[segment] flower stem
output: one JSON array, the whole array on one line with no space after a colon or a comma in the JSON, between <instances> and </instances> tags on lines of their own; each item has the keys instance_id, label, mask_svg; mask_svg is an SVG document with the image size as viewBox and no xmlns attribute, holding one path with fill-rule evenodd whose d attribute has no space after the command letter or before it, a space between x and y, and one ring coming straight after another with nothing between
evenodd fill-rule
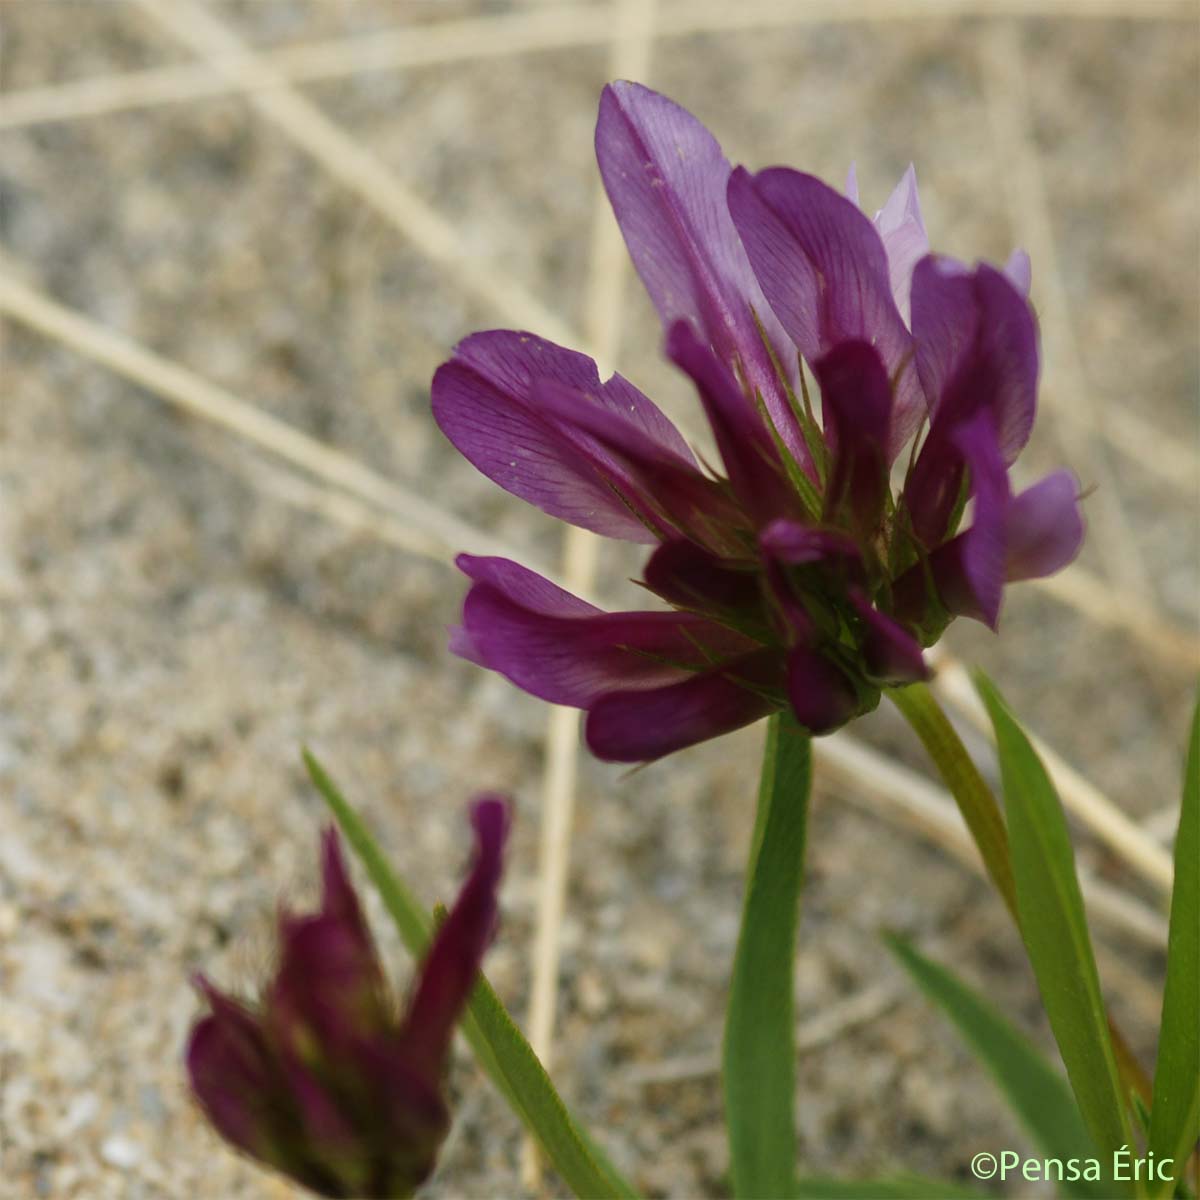
<instances>
[{"instance_id":1,"label":"flower stem","mask_svg":"<svg viewBox=\"0 0 1200 1200\"><path fill-rule=\"evenodd\" d=\"M917 683L905 687L889 689L888 695L921 740L951 793L979 850L988 873L1013 917L1017 919L1016 898L1007 832L1001 811L988 784L982 777L936 698L925 684Z\"/></svg>"},{"instance_id":2,"label":"flower stem","mask_svg":"<svg viewBox=\"0 0 1200 1200\"><path fill-rule=\"evenodd\" d=\"M737 1197L788 1197L795 1191L795 1071L793 974L811 773L810 738L787 713L770 717L763 761L755 828L750 853L741 926L733 969L724 1039L723 1081L734 1193Z\"/></svg>"}]
</instances>

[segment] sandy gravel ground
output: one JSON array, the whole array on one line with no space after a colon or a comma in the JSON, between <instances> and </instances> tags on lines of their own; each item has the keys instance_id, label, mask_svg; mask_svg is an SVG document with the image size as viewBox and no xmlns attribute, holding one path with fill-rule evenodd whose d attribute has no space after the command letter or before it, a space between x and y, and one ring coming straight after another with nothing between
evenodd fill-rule
<instances>
[{"instance_id":1,"label":"sandy gravel ground","mask_svg":"<svg viewBox=\"0 0 1200 1200\"><path fill-rule=\"evenodd\" d=\"M0 1194L16 1197L272 1197L291 1193L223 1150L188 1102L179 1053L197 1005L187 979L196 968L249 990L266 968L276 899L310 896L321 809L297 762L302 742L317 749L425 898L450 896L465 859L463 804L476 788L510 788L520 811L490 975L516 1013L526 1010L545 707L445 653L443 635L464 590L455 572L292 503L277 462L14 321L0 330ZM877 203L912 158L935 245L972 258L1049 242L1057 262L1033 262L1049 361L1042 423L1022 468L1026 479L1064 460L1116 502L1089 501L1092 531L1080 566L1100 581L1107 612L1132 595L1156 626L1196 627L1196 484L1132 434L1146 430L1196 462L1200 36L1189 19L860 19L848 0L841 21L657 39L648 79L708 120L733 158L758 166L787 161L837 181L856 158L865 201ZM236 96L0 129L0 269L340 449L494 537L554 561L560 530L474 474L442 440L428 413L428 377L458 336L511 319L475 297ZM721 1196L726 1162L718 1088L701 1060L718 1046L761 731L752 730L631 775L583 760L563 957L555 1078L648 1195ZM963 1177L974 1152L1028 1146L959 1042L898 976L877 938L883 924L908 932L980 984L1047 1045L1034 986L998 905L972 874L848 786L818 778L796 978L804 1020L872 987L888 1007L802 1055L798 1116L803 1157L812 1171L860 1174L902 1168ZM303 92L454 226L470 253L577 327L583 322L595 175L590 132L610 50L597 44L360 74L306 85ZM991 669L1020 713L1132 815L1145 819L1175 800L1192 665L1029 587L1010 592L999 640L980 628L954 630L952 648ZM0 108L25 89L191 61L192 55L133 4L8 0L0 8ZM504 4L221 0L205 7L260 50L509 9ZM459 1118L428 1196L519 1196L519 1129L461 1049L451 1077ZM1098 925L1106 990L1144 1058L1152 1062L1161 955L1143 942ZM658 322L632 278L623 294L622 370L695 428L689 393L657 359ZM1153 906L1158 893L1081 832L1082 857L1101 878ZM894 713L880 713L857 730L866 741L927 769ZM635 562L604 550L601 589L618 600ZM1079 434L1089 412L1115 414L1114 445ZM402 986L408 965L380 919L375 922ZM1114 508L1131 528L1132 561L1110 525Z\"/></svg>"}]
</instances>

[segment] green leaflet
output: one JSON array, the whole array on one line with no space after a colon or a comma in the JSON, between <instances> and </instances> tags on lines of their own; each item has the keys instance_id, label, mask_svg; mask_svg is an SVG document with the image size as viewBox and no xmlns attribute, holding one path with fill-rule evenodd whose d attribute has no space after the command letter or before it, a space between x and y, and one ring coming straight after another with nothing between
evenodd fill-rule
<instances>
[{"instance_id":1,"label":"green leaflet","mask_svg":"<svg viewBox=\"0 0 1200 1200\"><path fill-rule=\"evenodd\" d=\"M1200 703L1194 711L1185 770L1180 820L1175 846L1175 873L1171 904L1166 975L1158 1053L1150 1117L1148 1147L1157 1160L1173 1159L1175 1176L1182 1175L1185 1161L1200 1136L1200 877ZM1172 1185L1158 1181L1150 1189L1151 1196L1169 1196Z\"/></svg>"},{"instance_id":2,"label":"green leaflet","mask_svg":"<svg viewBox=\"0 0 1200 1200\"><path fill-rule=\"evenodd\" d=\"M757 816L747 873L742 919L731 984L723 1048L723 1082L734 1194L740 1198L786 1197L794 1188L796 1156L794 1111L795 1069L793 975L811 770L810 739L788 714L776 714L769 720L759 792Z\"/></svg>"},{"instance_id":3,"label":"green leaflet","mask_svg":"<svg viewBox=\"0 0 1200 1200\"><path fill-rule=\"evenodd\" d=\"M482 1067L541 1145L552 1164L577 1197L635 1200L637 1195L575 1121L554 1088L546 1072L487 980L481 976L461 1025ZM391 869L371 833L315 758L306 750L303 757L311 779L326 801L342 833L360 859L394 921L404 943L415 957L427 949L434 925L430 915Z\"/></svg>"},{"instance_id":4,"label":"green leaflet","mask_svg":"<svg viewBox=\"0 0 1200 1200\"><path fill-rule=\"evenodd\" d=\"M1119 1077L1075 869L1074 855L1061 803L1035 751L993 685L980 673L974 679L993 723L1002 774L1020 930L1039 985L1043 1003L1085 1123L1103 1157L1125 1147L1135 1145Z\"/></svg>"},{"instance_id":5,"label":"green leaflet","mask_svg":"<svg viewBox=\"0 0 1200 1200\"><path fill-rule=\"evenodd\" d=\"M884 940L924 993L951 1019L976 1056L993 1077L1017 1117L1048 1157L1062 1160L1091 1158L1097 1155L1066 1080L1023 1033L945 967L921 955L908 941L889 933ZM1066 1195L1103 1198L1111 1195L1111 1186L1083 1180L1062 1182L1061 1189Z\"/></svg>"}]
</instances>

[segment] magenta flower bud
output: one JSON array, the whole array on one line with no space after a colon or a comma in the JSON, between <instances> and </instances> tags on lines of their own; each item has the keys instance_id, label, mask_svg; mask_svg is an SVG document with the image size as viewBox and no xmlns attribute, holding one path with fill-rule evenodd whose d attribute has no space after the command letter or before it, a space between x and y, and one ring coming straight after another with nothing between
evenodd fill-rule
<instances>
[{"instance_id":1,"label":"magenta flower bud","mask_svg":"<svg viewBox=\"0 0 1200 1200\"><path fill-rule=\"evenodd\" d=\"M438 425L465 457L502 487L554 516L606 536L653 545L641 582L670 609L607 614L507 560L461 557L458 565L473 581L451 649L548 701L585 709L587 743L600 758L640 762L718 735L786 707L811 733L826 733L878 704L881 689L925 678L923 652L958 614L996 625L1005 583L1054 573L1075 558L1084 535L1074 478L1060 471L1014 496L1007 475L1033 428L1039 360L1028 258L1017 252L1002 271L982 263L973 268L930 254L912 167L873 220L860 210L852 171L847 196L796 170L732 168L709 131L674 102L637 84L617 83L604 90L595 134L600 172L635 266L663 322L666 355L693 383L719 455L719 468L701 464L655 404L618 374L603 382L592 360L526 333L495 331L469 336L434 376L431 401ZM819 419L803 396L800 362L806 363L820 393ZM903 484L892 494L893 471L907 461ZM959 530L967 501L973 501L972 525Z\"/></svg>"},{"instance_id":2,"label":"magenta flower bud","mask_svg":"<svg viewBox=\"0 0 1200 1200\"><path fill-rule=\"evenodd\" d=\"M406 1013L398 1014L332 828L322 841L323 892L321 909L313 915L280 917L280 965L255 1006L227 996L202 977L197 981L212 1010L192 1030L185 1056L193 1092L213 1127L235 1148L325 1197L406 1198L430 1175L450 1122L442 1081L453 1033L497 923L497 893L509 818L507 801L490 795L475 801L472 811L476 848L474 864L455 904L436 935L419 972Z\"/></svg>"}]
</instances>

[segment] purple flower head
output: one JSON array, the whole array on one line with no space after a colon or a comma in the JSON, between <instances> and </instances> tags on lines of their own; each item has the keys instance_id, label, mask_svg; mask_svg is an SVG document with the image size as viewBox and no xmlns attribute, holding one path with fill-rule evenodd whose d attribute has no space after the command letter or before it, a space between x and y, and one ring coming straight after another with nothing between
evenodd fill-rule
<instances>
[{"instance_id":1,"label":"purple flower head","mask_svg":"<svg viewBox=\"0 0 1200 1200\"><path fill-rule=\"evenodd\" d=\"M397 1014L370 934L344 865L336 832L328 829L322 841L323 897L318 913L280 918L280 965L257 1005L248 1005L219 991L202 976L198 982L212 1010L192 1030L185 1057L193 1091L213 1127L234 1147L325 1197L407 1198L431 1172L450 1121L441 1083L452 1035L497 922L497 894L509 818L507 801L486 795L472 805L476 860L458 898L435 937L419 973L405 1014Z\"/></svg>"},{"instance_id":2,"label":"purple flower head","mask_svg":"<svg viewBox=\"0 0 1200 1200\"><path fill-rule=\"evenodd\" d=\"M711 134L680 106L640 85L617 82L603 91L596 134L599 169L633 261L662 320L667 358L691 379L718 450L720 469L703 465L654 403L618 374L602 382L593 360L523 332L493 331L467 337L432 380L433 415L454 445L489 478L547 512L596 533L654 546L641 581L667 608L605 613L511 561L463 556L458 564L473 582L451 647L547 701L585 708L587 743L599 757L623 762L652 759L787 708L813 733L828 732L878 703L881 688L926 677L922 653L957 614L996 624L1005 582L1053 573L1072 560L1084 536L1074 478L1060 471L1014 496L1007 474L1033 428L1039 361L1037 326L1028 300L1029 262L1019 251L1002 271L982 263L972 268L930 253L911 166L874 220L860 210L853 171L845 196L814 177L785 168L732 169Z\"/></svg>"}]
</instances>

